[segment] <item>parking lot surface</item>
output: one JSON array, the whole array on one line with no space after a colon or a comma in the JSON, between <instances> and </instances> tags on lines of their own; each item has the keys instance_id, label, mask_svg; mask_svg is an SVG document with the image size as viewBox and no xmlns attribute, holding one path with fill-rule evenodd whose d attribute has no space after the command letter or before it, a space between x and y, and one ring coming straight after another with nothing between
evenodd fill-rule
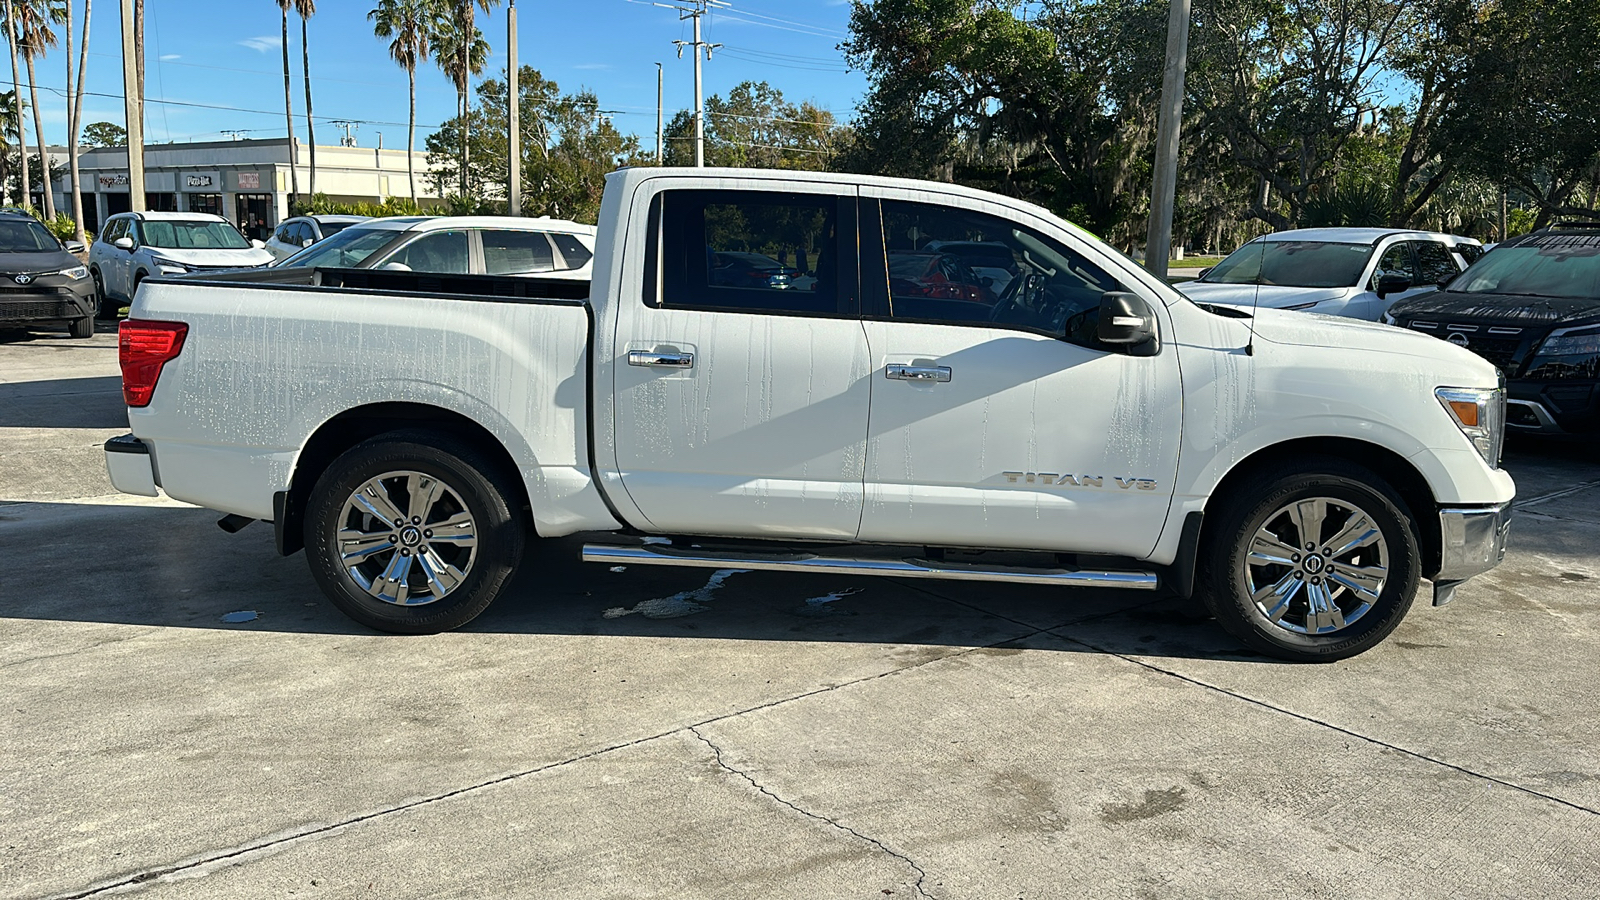
<instances>
[{"instance_id":1,"label":"parking lot surface","mask_svg":"<svg viewBox=\"0 0 1600 900\"><path fill-rule=\"evenodd\" d=\"M425 638L381 635L359 628L325 602L300 557L277 558L268 525L226 535L209 511L112 493L99 445L127 428L118 388L114 333L84 342L44 333L0 345L0 897L812 897L1596 897L1600 878L1600 449L1512 441L1505 460L1520 490L1511 551L1502 567L1463 586L1448 608L1419 604L1385 645L1352 660L1325 666L1278 664L1244 650L1190 603L1038 587L583 565L575 539L536 543L509 594L463 631Z\"/></svg>"}]
</instances>

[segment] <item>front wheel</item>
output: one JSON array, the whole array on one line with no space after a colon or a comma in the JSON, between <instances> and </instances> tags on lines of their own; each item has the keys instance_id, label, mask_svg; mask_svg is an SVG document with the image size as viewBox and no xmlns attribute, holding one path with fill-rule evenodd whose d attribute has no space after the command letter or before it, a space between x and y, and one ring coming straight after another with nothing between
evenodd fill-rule
<instances>
[{"instance_id":1,"label":"front wheel","mask_svg":"<svg viewBox=\"0 0 1600 900\"><path fill-rule=\"evenodd\" d=\"M1241 483L1207 526L1208 538L1201 562L1199 586L1202 598L1223 627L1252 648L1284 660L1329 662L1357 655L1380 643L1400 624L1418 589L1420 562L1417 537L1401 500L1377 474L1337 459L1322 459L1264 472Z\"/></svg>"},{"instance_id":2,"label":"front wheel","mask_svg":"<svg viewBox=\"0 0 1600 900\"><path fill-rule=\"evenodd\" d=\"M356 621L382 631L404 634L432 634L460 627L480 614L512 577L524 549L523 522L506 498L513 495L498 468L478 450L445 435L426 432L402 432L371 439L342 454L318 479L309 497L303 535L312 574L334 605Z\"/></svg>"},{"instance_id":3,"label":"front wheel","mask_svg":"<svg viewBox=\"0 0 1600 900\"><path fill-rule=\"evenodd\" d=\"M84 339L94 337L94 319L93 315L70 320L68 327L70 337L76 339Z\"/></svg>"}]
</instances>

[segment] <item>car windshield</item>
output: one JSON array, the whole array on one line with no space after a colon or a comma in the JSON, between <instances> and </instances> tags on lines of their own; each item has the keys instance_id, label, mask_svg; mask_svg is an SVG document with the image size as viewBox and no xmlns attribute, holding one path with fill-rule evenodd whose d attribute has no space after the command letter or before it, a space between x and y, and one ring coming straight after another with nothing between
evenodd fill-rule
<instances>
[{"instance_id":1,"label":"car windshield","mask_svg":"<svg viewBox=\"0 0 1600 900\"><path fill-rule=\"evenodd\" d=\"M1600 236L1551 234L1514 246L1502 246L1483 257L1448 285L1447 290L1462 293L1531 295L1562 298L1600 298Z\"/></svg>"},{"instance_id":2,"label":"car windshield","mask_svg":"<svg viewBox=\"0 0 1600 900\"><path fill-rule=\"evenodd\" d=\"M277 267L303 267L350 268L358 266L379 249L401 236L404 232L386 229L350 227L278 263Z\"/></svg>"},{"instance_id":3,"label":"car windshield","mask_svg":"<svg viewBox=\"0 0 1600 900\"><path fill-rule=\"evenodd\" d=\"M147 220L139 224L143 244L158 249L250 249L250 245L238 231L226 222L199 221Z\"/></svg>"},{"instance_id":4,"label":"car windshield","mask_svg":"<svg viewBox=\"0 0 1600 900\"><path fill-rule=\"evenodd\" d=\"M59 250L60 246L52 235L36 219L0 220L0 252L23 253L45 252Z\"/></svg>"},{"instance_id":5,"label":"car windshield","mask_svg":"<svg viewBox=\"0 0 1600 900\"><path fill-rule=\"evenodd\" d=\"M1226 258L1199 280L1204 283L1273 285L1312 288L1350 287L1357 284L1373 249L1372 245L1314 241L1264 241L1258 240L1245 245Z\"/></svg>"}]
</instances>

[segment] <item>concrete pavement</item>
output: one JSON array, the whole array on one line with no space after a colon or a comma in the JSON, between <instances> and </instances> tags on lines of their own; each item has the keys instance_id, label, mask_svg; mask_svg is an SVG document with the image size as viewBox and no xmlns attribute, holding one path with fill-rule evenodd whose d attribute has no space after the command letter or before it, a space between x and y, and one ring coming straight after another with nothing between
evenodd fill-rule
<instances>
[{"instance_id":1,"label":"concrete pavement","mask_svg":"<svg viewBox=\"0 0 1600 900\"><path fill-rule=\"evenodd\" d=\"M485 897L1594 897L1600 890L1600 695L1593 675L1600 660L1600 452L1514 443L1507 457L1524 499L1507 563L1461 589L1450 608L1419 606L1380 649L1334 666L1288 666L1250 655L1188 604L1139 596L1023 587L782 575L607 567L577 563L577 540L536 545L510 594L463 632L420 639L378 635L354 626L321 598L300 557L276 558L266 526L227 536L206 510L108 495L98 443L126 428L113 390L114 339L0 342L0 597L0 897Z\"/></svg>"}]
</instances>

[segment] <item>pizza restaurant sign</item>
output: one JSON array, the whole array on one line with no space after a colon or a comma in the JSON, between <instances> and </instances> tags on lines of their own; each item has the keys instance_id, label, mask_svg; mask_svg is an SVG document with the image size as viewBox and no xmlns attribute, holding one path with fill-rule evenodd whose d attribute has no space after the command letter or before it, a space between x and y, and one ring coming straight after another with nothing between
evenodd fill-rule
<instances>
[{"instance_id":1,"label":"pizza restaurant sign","mask_svg":"<svg viewBox=\"0 0 1600 900\"><path fill-rule=\"evenodd\" d=\"M212 175L207 174L203 175L189 175L185 176L185 186L191 188L200 188L213 187L215 183L215 179Z\"/></svg>"}]
</instances>

